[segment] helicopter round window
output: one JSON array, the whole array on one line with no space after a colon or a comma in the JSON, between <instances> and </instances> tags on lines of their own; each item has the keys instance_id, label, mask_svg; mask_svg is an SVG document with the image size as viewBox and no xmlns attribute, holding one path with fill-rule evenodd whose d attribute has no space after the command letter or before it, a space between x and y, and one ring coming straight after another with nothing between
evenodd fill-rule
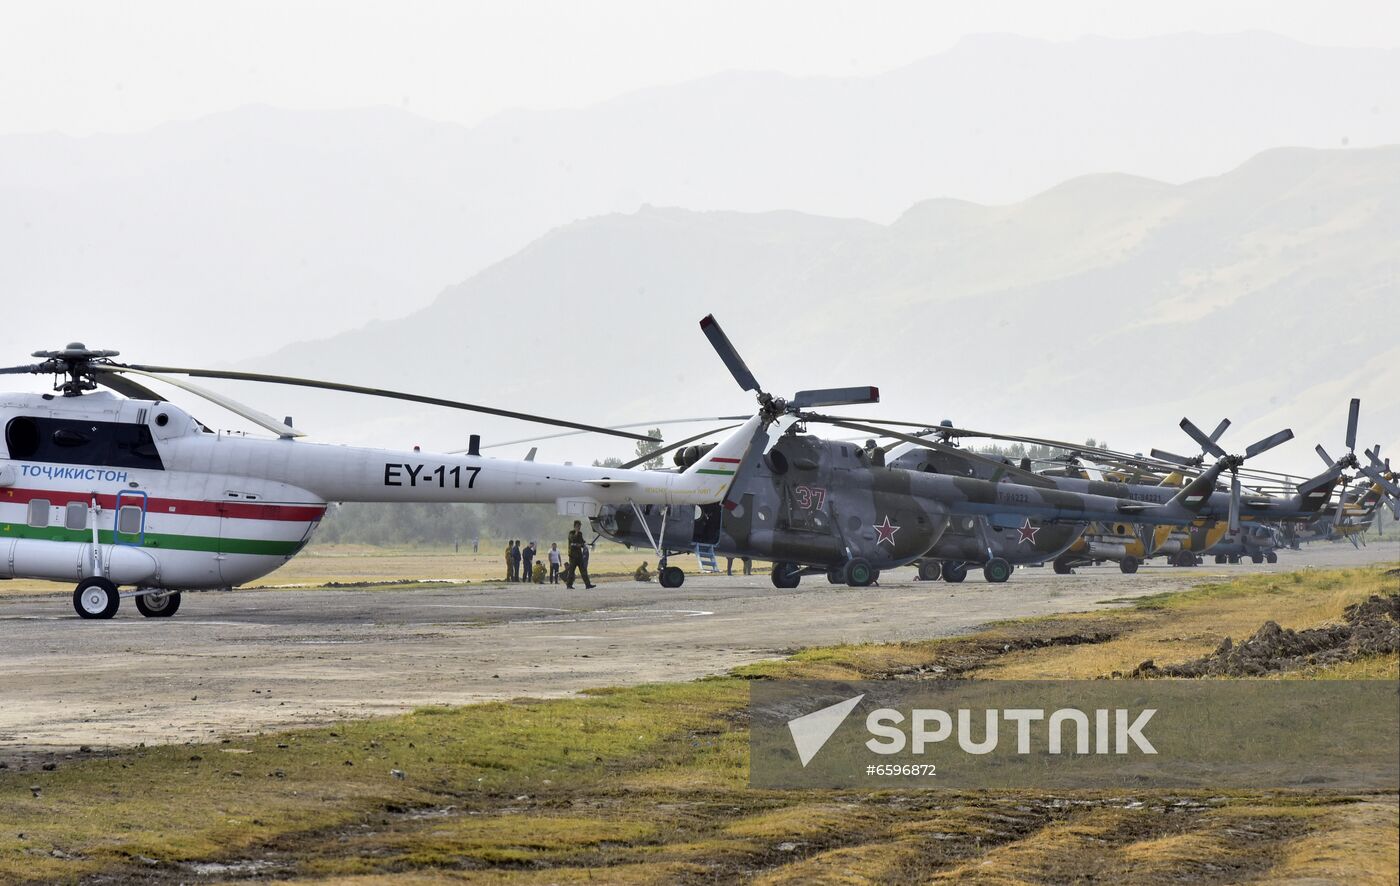
<instances>
[{"instance_id":1,"label":"helicopter round window","mask_svg":"<svg viewBox=\"0 0 1400 886\"><path fill-rule=\"evenodd\" d=\"M39 434L36 422L32 418L24 417L16 417L7 424L5 437L9 458L27 458L32 456L38 448L39 442Z\"/></svg>"},{"instance_id":2,"label":"helicopter round window","mask_svg":"<svg viewBox=\"0 0 1400 886\"><path fill-rule=\"evenodd\" d=\"M165 413L159 413L154 420L157 426L163 427L167 425L169 421L169 416Z\"/></svg>"},{"instance_id":3,"label":"helicopter round window","mask_svg":"<svg viewBox=\"0 0 1400 886\"><path fill-rule=\"evenodd\" d=\"M846 521L848 530L853 532L857 531L861 528L862 522L858 516L852 515Z\"/></svg>"},{"instance_id":4,"label":"helicopter round window","mask_svg":"<svg viewBox=\"0 0 1400 886\"><path fill-rule=\"evenodd\" d=\"M757 516L760 521L768 521L771 511L766 507L760 507L756 513Z\"/></svg>"}]
</instances>

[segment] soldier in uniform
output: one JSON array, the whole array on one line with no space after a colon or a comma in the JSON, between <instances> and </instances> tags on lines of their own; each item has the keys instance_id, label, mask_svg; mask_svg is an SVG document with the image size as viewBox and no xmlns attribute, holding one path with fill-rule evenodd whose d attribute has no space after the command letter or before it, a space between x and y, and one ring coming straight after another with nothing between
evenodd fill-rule
<instances>
[{"instance_id":1,"label":"soldier in uniform","mask_svg":"<svg viewBox=\"0 0 1400 886\"><path fill-rule=\"evenodd\" d=\"M648 567L647 561L643 561L641 565L634 571L634 580L641 582L650 582L652 579L652 574Z\"/></svg>"},{"instance_id":2,"label":"soldier in uniform","mask_svg":"<svg viewBox=\"0 0 1400 886\"><path fill-rule=\"evenodd\" d=\"M581 527L581 521L576 520L567 538L569 563L570 568L566 576L566 585L569 589L573 589L573 580L576 574L581 574L586 588L591 589L596 586L591 582L587 569L587 545Z\"/></svg>"}]
</instances>

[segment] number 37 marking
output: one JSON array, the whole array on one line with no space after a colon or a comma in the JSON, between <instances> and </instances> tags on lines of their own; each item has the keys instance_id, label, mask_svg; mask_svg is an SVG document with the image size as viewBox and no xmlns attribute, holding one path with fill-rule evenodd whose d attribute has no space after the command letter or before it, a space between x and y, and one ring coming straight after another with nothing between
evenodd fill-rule
<instances>
[{"instance_id":1,"label":"number 37 marking","mask_svg":"<svg viewBox=\"0 0 1400 886\"><path fill-rule=\"evenodd\" d=\"M813 509L820 510L823 506L826 493L825 487L810 487L803 485L798 485L793 489L797 506L803 509Z\"/></svg>"}]
</instances>

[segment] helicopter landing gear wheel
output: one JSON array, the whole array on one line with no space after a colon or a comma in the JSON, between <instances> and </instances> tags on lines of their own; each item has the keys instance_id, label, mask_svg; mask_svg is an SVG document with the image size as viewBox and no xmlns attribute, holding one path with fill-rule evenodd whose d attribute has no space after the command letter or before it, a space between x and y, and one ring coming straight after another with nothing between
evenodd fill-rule
<instances>
[{"instance_id":1,"label":"helicopter landing gear wheel","mask_svg":"<svg viewBox=\"0 0 1400 886\"><path fill-rule=\"evenodd\" d=\"M781 561L773 564L771 579L774 586L781 589L792 589L799 586L802 571L798 565L790 562Z\"/></svg>"},{"instance_id":2,"label":"helicopter landing gear wheel","mask_svg":"<svg viewBox=\"0 0 1400 886\"><path fill-rule=\"evenodd\" d=\"M685 577L682 568L671 566L666 566L659 571L658 576L658 582L661 587L670 589L681 587Z\"/></svg>"},{"instance_id":3,"label":"helicopter landing gear wheel","mask_svg":"<svg viewBox=\"0 0 1400 886\"><path fill-rule=\"evenodd\" d=\"M827 569L827 578L829 583L835 585L841 585L846 584L846 573L844 567L836 567Z\"/></svg>"},{"instance_id":4,"label":"helicopter landing gear wheel","mask_svg":"<svg viewBox=\"0 0 1400 886\"><path fill-rule=\"evenodd\" d=\"M1270 551L1265 553L1265 560L1269 563L1277 563L1278 559L1276 552Z\"/></svg>"},{"instance_id":5,"label":"helicopter landing gear wheel","mask_svg":"<svg viewBox=\"0 0 1400 886\"><path fill-rule=\"evenodd\" d=\"M918 570L918 579L925 581L937 581L942 576L942 565L940 561L934 560L924 560L919 563Z\"/></svg>"},{"instance_id":6,"label":"helicopter landing gear wheel","mask_svg":"<svg viewBox=\"0 0 1400 886\"><path fill-rule=\"evenodd\" d=\"M136 597L135 601L138 611L144 616L150 618L171 617L178 611L181 601L181 596L179 592L161 592L144 594Z\"/></svg>"},{"instance_id":7,"label":"helicopter landing gear wheel","mask_svg":"<svg viewBox=\"0 0 1400 886\"><path fill-rule=\"evenodd\" d=\"M990 583L1002 583L1008 580L1012 572L1012 567L1004 558L996 557L984 564L983 571L985 580Z\"/></svg>"},{"instance_id":8,"label":"helicopter landing gear wheel","mask_svg":"<svg viewBox=\"0 0 1400 886\"><path fill-rule=\"evenodd\" d=\"M1139 566L1139 562L1135 557L1129 556L1123 559L1119 564L1121 572L1125 574L1131 574L1136 572Z\"/></svg>"},{"instance_id":9,"label":"helicopter landing gear wheel","mask_svg":"<svg viewBox=\"0 0 1400 886\"><path fill-rule=\"evenodd\" d=\"M1228 562L1231 564L1237 564L1241 561L1239 555L1228 555Z\"/></svg>"},{"instance_id":10,"label":"helicopter landing gear wheel","mask_svg":"<svg viewBox=\"0 0 1400 886\"><path fill-rule=\"evenodd\" d=\"M845 568L846 581L849 586L856 587L865 587L870 585L875 581L876 573L868 561L862 558L857 558L850 561Z\"/></svg>"},{"instance_id":11,"label":"helicopter landing gear wheel","mask_svg":"<svg viewBox=\"0 0 1400 886\"><path fill-rule=\"evenodd\" d=\"M1251 561L1256 564L1264 563L1264 554L1257 552L1250 555Z\"/></svg>"},{"instance_id":12,"label":"helicopter landing gear wheel","mask_svg":"<svg viewBox=\"0 0 1400 886\"><path fill-rule=\"evenodd\" d=\"M942 579L947 582L957 583L961 582L966 578L967 572L967 567L965 562L950 561L944 563L942 570Z\"/></svg>"},{"instance_id":13,"label":"helicopter landing gear wheel","mask_svg":"<svg viewBox=\"0 0 1400 886\"><path fill-rule=\"evenodd\" d=\"M75 610L80 617L86 619L111 619L119 609L120 597L117 586L107 579L100 577L90 577L82 580L77 586L73 594L73 602Z\"/></svg>"},{"instance_id":14,"label":"helicopter landing gear wheel","mask_svg":"<svg viewBox=\"0 0 1400 886\"><path fill-rule=\"evenodd\" d=\"M1173 557L1173 565L1180 567L1192 567L1196 565L1196 560L1194 554L1188 551L1180 551Z\"/></svg>"},{"instance_id":15,"label":"helicopter landing gear wheel","mask_svg":"<svg viewBox=\"0 0 1400 886\"><path fill-rule=\"evenodd\" d=\"M1215 564L1224 564L1228 562L1228 557L1223 554L1216 554L1215 557Z\"/></svg>"},{"instance_id":16,"label":"helicopter landing gear wheel","mask_svg":"<svg viewBox=\"0 0 1400 886\"><path fill-rule=\"evenodd\" d=\"M1052 567L1055 574L1073 574L1073 568L1067 559L1057 558L1052 563Z\"/></svg>"}]
</instances>

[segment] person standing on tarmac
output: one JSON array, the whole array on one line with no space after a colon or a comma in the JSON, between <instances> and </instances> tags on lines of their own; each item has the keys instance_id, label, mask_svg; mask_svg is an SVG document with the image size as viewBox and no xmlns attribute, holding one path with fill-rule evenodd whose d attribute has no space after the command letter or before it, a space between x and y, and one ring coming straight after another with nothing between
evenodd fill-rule
<instances>
[{"instance_id":1,"label":"person standing on tarmac","mask_svg":"<svg viewBox=\"0 0 1400 886\"><path fill-rule=\"evenodd\" d=\"M581 527L581 521L576 520L567 538L570 571L566 575L566 585L569 589L573 589L573 581L575 574L581 574L586 589L591 589L596 586L591 582L587 569L587 545Z\"/></svg>"},{"instance_id":2,"label":"person standing on tarmac","mask_svg":"<svg viewBox=\"0 0 1400 886\"><path fill-rule=\"evenodd\" d=\"M513 580L512 553L513 541L508 541L504 552L506 568L506 575L505 579L508 583Z\"/></svg>"},{"instance_id":3,"label":"person standing on tarmac","mask_svg":"<svg viewBox=\"0 0 1400 886\"><path fill-rule=\"evenodd\" d=\"M549 580L551 584L558 584L559 576L562 560L562 556L560 551L558 550L557 543L551 543L551 547L548 552L549 570Z\"/></svg>"},{"instance_id":4,"label":"person standing on tarmac","mask_svg":"<svg viewBox=\"0 0 1400 886\"><path fill-rule=\"evenodd\" d=\"M537 552L536 542L531 541L522 551L523 563L522 580L528 582L532 580L533 572L532 566Z\"/></svg>"}]
</instances>

